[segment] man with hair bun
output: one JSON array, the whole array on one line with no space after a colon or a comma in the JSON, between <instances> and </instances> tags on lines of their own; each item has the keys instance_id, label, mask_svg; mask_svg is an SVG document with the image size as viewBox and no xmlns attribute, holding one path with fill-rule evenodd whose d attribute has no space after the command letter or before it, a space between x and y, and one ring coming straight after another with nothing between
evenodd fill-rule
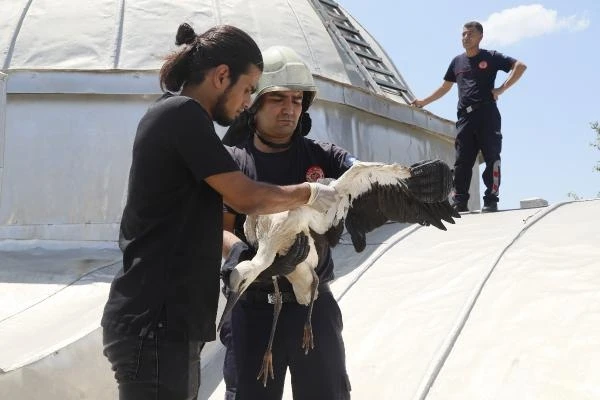
<instances>
[{"instance_id":1,"label":"man with hair bun","mask_svg":"<svg viewBox=\"0 0 600 400\"><path fill-rule=\"evenodd\" d=\"M238 28L226 25L216 26L197 36L189 24L182 24L177 31L176 42L180 49L167 57L160 71L160 84L165 94L152 104L140 121L134 141L127 200L120 225L119 245L123 253L123 266L113 280L102 319L104 351L114 370L121 400L196 399L200 383L200 354L205 342L214 340L223 234L223 199L233 209L246 214L280 212L307 204L322 212L329 209L335 200L335 189L317 183L277 186L254 181L241 172L215 133L213 121L227 127L248 105L262 71L263 62L260 50L252 38Z\"/></svg>"}]
</instances>

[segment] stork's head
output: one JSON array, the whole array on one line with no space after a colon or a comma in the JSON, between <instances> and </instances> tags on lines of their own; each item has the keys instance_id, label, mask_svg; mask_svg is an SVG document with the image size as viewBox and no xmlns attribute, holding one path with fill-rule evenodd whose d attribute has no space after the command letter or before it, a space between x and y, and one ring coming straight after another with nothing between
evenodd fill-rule
<instances>
[{"instance_id":1,"label":"stork's head","mask_svg":"<svg viewBox=\"0 0 600 400\"><path fill-rule=\"evenodd\" d=\"M260 270L257 274L257 268L254 268L251 260L240 262L231 272L229 278L229 291L227 297L227 302L217 329L220 330L224 322L225 318L231 311L241 296L249 286L256 278L260 274Z\"/></svg>"},{"instance_id":2,"label":"stork's head","mask_svg":"<svg viewBox=\"0 0 600 400\"><path fill-rule=\"evenodd\" d=\"M229 288L232 293L239 293L240 296L255 279L259 274L255 272L255 268L252 268L251 260L240 262L232 271L229 278Z\"/></svg>"}]
</instances>

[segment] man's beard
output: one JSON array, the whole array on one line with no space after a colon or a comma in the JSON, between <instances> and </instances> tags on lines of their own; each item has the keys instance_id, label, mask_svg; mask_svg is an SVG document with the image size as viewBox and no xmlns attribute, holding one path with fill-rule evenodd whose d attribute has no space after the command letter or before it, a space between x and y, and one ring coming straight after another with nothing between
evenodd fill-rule
<instances>
[{"instance_id":1,"label":"man's beard","mask_svg":"<svg viewBox=\"0 0 600 400\"><path fill-rule=\"evenodd\" d=\"M232 85L230 85L218 98L212 113L214 121L221 126L227 127L232 123L235 117L231 117L227 115L226 105Z\"/></svg>"}]
</instances>

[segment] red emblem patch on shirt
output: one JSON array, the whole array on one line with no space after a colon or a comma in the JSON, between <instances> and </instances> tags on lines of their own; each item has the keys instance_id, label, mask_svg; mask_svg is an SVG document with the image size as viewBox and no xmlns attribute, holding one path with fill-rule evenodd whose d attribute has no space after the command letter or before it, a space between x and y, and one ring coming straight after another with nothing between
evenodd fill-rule
<instances>
[{"instance_id":1,"label":"red emblem patch on shirt","mask_svg":"<svg viewBox=\"0 0 600 400\"><path fill-rule=\"evenodd\" d=\"M320 179L324 178L325 176L324 172L322 168L318 166L312 166L307 169L306 174L306 181L309 182L317 182L319 178Z\"/></svg>"},{"instance_id":2,"label":"red emblem patch on shirt","mask_svg":"<svg viewBox=\"0 0 600 400\"><path fill-rule=\"evenodd\" d=\"M478 65L480 69L486 69L488 65L488 63L484 60L482 61L478 64Z\"/></svg>"}]
</instances>

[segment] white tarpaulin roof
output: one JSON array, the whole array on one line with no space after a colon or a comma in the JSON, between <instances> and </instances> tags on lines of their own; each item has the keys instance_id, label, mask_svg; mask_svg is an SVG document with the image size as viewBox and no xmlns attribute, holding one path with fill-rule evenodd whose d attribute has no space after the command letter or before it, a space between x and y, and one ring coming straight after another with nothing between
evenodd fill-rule
<instances>
[{"instance_id":1,"label":"white tarpaulin roof","mask_svg":"<svg viewBox=\"0 0 600 400\"><path fill-rule=\"evenodd\" d=\"M524 210L482 215L467 215L446 233L423 228L401 241L382 256L341 300L350 372L356 398L449 400L454 399L596 399L600 398L600 301L600 200L592 202L573 203L550 209Z\"/></svg>"},{"instance_id":2,"label":"white tarpaulin roof","mask_svg":"<svg viewBox=\"0 0 600 400\"><path fill-rule=\"evenodd\" d=\"M600 251L600 199L537 209L503 211L492 214L466 214L445 232L429 227L387 225L369 235L366 251L357 255L347 240L334 249L337 278L332 287L344 314L344 335L353 399L450 399L549 399L590 400L600 398ZM0 398L38 399L113 398L116 391L108 363L103 359L98 324L110 280L105 276L118 253L102 250L48 252L23 249L0 250L0 265L11 265L13 273L0 273L0 370ZM203 350L203 375L200 399L222 399L224 387L221 376L223 349L216 341ZM59 254L63 254L63 273L58 266ZM35 262L36 256L53 262ZM288 389L284 398L292 399Z\"/></svg>"}]
</instances>

